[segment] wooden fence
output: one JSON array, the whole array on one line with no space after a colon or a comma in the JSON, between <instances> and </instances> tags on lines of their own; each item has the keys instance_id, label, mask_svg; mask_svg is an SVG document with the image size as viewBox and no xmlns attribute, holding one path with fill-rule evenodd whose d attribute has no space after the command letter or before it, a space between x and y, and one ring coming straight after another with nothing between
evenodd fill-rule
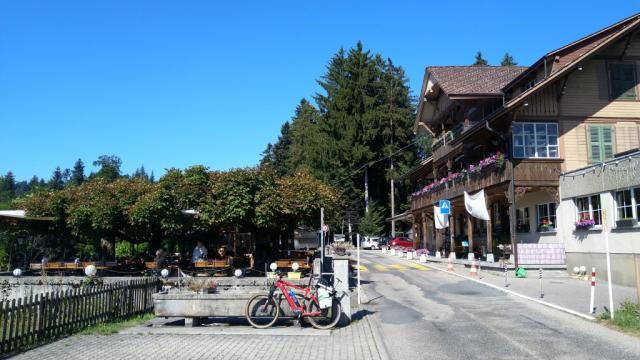
<instances>
[{"instance_id":1,"label":"wooden fence","mask_svg":"<svg viewBox=\"0 0 640 360\"><path fill-rule=\"evenodd\" d=\"M87 287L35 295L17 299L2 301L0 315L0 355L6 354L72 334L77 331L89 326L104 322L120 319L147 312L153 308L152 294L157 291L158 281L154 279L143 279L107 284L97 287Z\"/></svg>"}]
</instances>

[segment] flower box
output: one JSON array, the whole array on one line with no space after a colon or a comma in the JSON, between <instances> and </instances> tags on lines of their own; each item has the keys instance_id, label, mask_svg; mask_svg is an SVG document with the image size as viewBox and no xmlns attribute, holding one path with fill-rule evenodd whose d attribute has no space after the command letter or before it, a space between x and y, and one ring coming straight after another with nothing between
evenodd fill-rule
<instances>
[{"instance_id":1,"label":"flower box","mask_svg":"<svg viewBox=\"0 0 640 360\"><path fill-rule=\"evenodd\" d=\"M595 225L595 221L591 219L583 219L585 220L580 220L575 223L575 226L577 230L586 230L591 228Z\"/></svg>"}]
</instances>

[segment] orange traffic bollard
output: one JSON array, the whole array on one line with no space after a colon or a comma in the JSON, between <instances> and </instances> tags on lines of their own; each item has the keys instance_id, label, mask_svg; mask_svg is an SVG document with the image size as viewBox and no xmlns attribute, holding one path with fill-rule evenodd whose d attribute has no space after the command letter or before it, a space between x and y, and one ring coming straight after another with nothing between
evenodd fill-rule
<instances>
[{"instance_id":1,"label":"orange traffic bollard","mask_svg":"<svg viewBox=\"0 0 640 360\"><path fill-rule=\"evenodd\" d=\"M475 259L471 261L470 274L468 275L472 276L476 276L478 275L477 270Z\"/></svg>"}]
</instances>

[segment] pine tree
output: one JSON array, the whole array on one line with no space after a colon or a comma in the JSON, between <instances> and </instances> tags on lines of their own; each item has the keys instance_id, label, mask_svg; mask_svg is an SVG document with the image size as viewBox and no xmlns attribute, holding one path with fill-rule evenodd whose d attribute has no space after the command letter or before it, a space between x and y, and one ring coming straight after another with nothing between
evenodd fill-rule
<instances>
[{"instance_id":1,"label":"pine tree","mask_svg":"<svg viewBox=\"0 0 640 360\"><path fill-rule=\"evenodd\" d=\"M481 51L477 51L475 58L474 66L487 66L488 64L487 60L482 57L482 55Z\"/></svg>"},{"instance_id":2,"label":"pine tree","mask_svg":"<svg viewBox=\"0 0 640 360\"><path fill-rule=\"evenodd\" d=\"M135 178L140 178L149 181L149 176L146 172L143 164L141 167L136 169L132 177Z\"/></svg>"},{"instance_id":3,"label":"pine tree","mask_svg":"<svg viewBox=\"0 0 640 360\"><path fill-rule=\"evenodd\" d=\"M516 66L517 64L512 56L507 51L504 55L503 59L501 61L501 66Z\"/></svg>"},{"instance_id":4,"label":"pine tree","mask_svg":"<svg viewBox=\"0 0 640 360\"><path fill-rule=\"evenodd\" d=\"M82 184L85 180L84 169L84 164L80 158L75 162L75 163L72 171L70 183L73 185L78 186Z\"/></svg>"},{"instance_id":5,"label":"pine tree","mask_svg":"<svg viewBox=\"0 0 640 360\"><path fill-rule=\"evenodd\" d=\"M35 174L28 183L29 191L34 191L40 187L39 180L37 176Z\"/></svg>"},{"instance_id":6,"label":"pine tree","mask_svg":"<svg viewBox=\"0 0 640 360\"><path fill-rule=\"evenodd\" d=\"M152 170L151 174L149 178L149 180L152 184L153 183L155 182L155 178L153 170Z\"/></svg>"},{"instance_id":7,"label":"pine tree","mask_svg":"<svg viewBox=\"0 0 640 360\"><path fill-rule=\"evenodd\" d=\"M16 184L15 177L12 171L8 171L6 175L0 178L0 202L6 202L11 200L15 198L16 194Z\"/></svg>"},{"instance_id":8,"label":"pine tree","mask_svg":"<svg viewBox=\"0 0 640 360\"><path fill-rule=\"evenodd\" d=\"M53 173L51 178L49 181L49 188L55 190L60 190L64 187L64 183L63 174L59 166L57 166Z\"/></svg>"},{"instance_id":9,"label":"pine tree","mask_svg":"<svg viewBox=\"0 0 640 360\"><path fill-rule=\"evenodd\" d=\"M281 134L277 142L273 145L269 144L263 154L264 156L263 160L260 164L267 165L274 169L278 175L286 175L291 173L288 164L289 150L291 143L291 134L289 122L285 122L281 128Z\"/></svg>"},{"instance_id":10,"label":"pine tree","mask_svg":"<svg viewBox=\"0 0 640 360\"><path fill-rule=\"evenodd\" d=\"M66 186L70 183L72 175L72 171L68 168L65 168L65 169L62 173L63 184Z\"/></svg>"},{"instance_id":11,"label":"pine tree","mask_svg":"<svg viewBox=\"0 0 640 360\"><path fill-rule=\"evenodd\" d=\"M100 168L97 173L93 174L95 177L104 179L108 181L113 181L121 176L121 169L122 162L120 158L114 155L109 156L107 155L101 155L98 159L93 162L93 166L99 166Z\"/></svg>"}]
</instances>

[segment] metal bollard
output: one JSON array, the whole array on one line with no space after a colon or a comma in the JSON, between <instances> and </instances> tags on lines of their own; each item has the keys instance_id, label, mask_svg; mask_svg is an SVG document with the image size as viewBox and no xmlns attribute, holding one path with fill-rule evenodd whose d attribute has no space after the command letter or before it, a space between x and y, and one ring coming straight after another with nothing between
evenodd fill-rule
<instances>
[{"instance_id":1,"label":"metal bollard","mask_svg":"<svg viewBox=\"0 0 640 360\"><path fill-rule=\"evenodd\" d=\"M542 273L542 269L540 266L539 270L539 274L540 288L540 298L542 298L544 297L543 286Z\"/></svg>"},{"instance_id":2,"label":"metal bollard","mask_svg":"<svg viewBox=\"0 0 640 360\"><path fill-rule=\"evenodd\" d=\"M595 293L596 277L596 272L595 267L592 267L591 279L590 294L590 298L589 313L594 314L595 314L594 297Z\"/></svg>"},{"instance_id":3,"label":"metal bollard","mask_svg":"<svg viewBox=\"0 0 640 360\"><path fill-rule=\"evenodd\" d=\"M507 287L508 285L508 281L507 274L508 276L507 269L507 264L505 264L507 263L503 264L504 274L504 279L505 285L503 286Z\"/></svg>"}]
</instances>

